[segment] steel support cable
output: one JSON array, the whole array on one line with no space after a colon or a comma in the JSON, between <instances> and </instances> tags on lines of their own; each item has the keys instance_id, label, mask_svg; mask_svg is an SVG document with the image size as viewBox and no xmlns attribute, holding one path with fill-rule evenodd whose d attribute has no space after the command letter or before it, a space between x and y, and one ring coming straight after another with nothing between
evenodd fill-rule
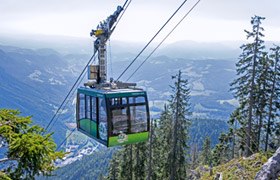
<instances>
[{"instance_id":1,"label":"steel support cable","mask_svg":"<svg viewBox=\"0 0 280 180\"><path fill-rule=\"evenodd\" d=\"M174 27L164 38L154 49L146 58L138 67L126 81L129 81L132 76L140 69L143 65L152 55L162 44L173 32L181 23L191 12L198 4L201 0L198 0L192 7L182 18Z\"/></svg>"},{"instance_id":2,"label":"steel support cable","mask_svg":"<svg viewBox=\"0 0 280 180\"><path fill-rule=\"evenodd\" d=\"M67 135L67 136L57 148L56 150L57 152L66 141L73 133L77 128L75 128L70 132L71 133Z\"/></svg>"},{"instance_id":3,"label":"steel support cable","mask_svg":"<svg viewBox=\"0 0 280 180\"><path fill-rule=\"evenodd\" d=\"M117 79L117 82L123 75L130 67L138 58L150 44L163 29L169 22L177 13L183 6L187 1L188 0L184 0L184 1L176 10L171 16L164 24L151 39L138 54L126 68Z\"/></svg>"},{"instance_id":4,"label":"steel support cable","mask_svg":"<svg viewBox=\"0 0 280 180\"><path fill-rule=\"evenodd\" d=\"M126 1L123 5L122 7L124 8L126 5L128 1L129 0L126 0ZM132 0L130 0L130 1L131 1Z\"/></svg>"},{"instance_id":5,"label":"steel support cable","mask_svg":"<svg viewBox=\"0 0 280 180\"><path fill-rule=\"evenodd\" d=\"M82 71L82 72L77 79L64 99L57 110L56 109L56 113L53 116L49 123L48 124L45 129L47 132L47 130L51 124L54 120L56 116L57 116L63 105L66 101L71 93L74 89L78 83L80 79L90 63L91 63L92 59L95 57L96 53L97 55L96 50L93 55L91 57L86 65Z\"/></svg>"},{"instance_id":6,"label":"steel support cable","mask_svg":"<svg viewBox=\"0 0 280 180\"><path fill-rule=\"evenodd\" d=\"M120 17L117 21L114 27L112 28L114 32L115 27L118 25L118 24L124 14L132 1L133 0L126 0L126 1L122 7L124 8L124 9L121 15L120 16ZM111 68L111 76L113 77L112 61L112 55L111 46L110 39L108 39L109 43L110 58ZM127 3L127 7L126 5Z\"/></svg>"},{"instance_id":7,"label":"steel support cable","mask_svg":"<svg viewBox=\"0 0 280 180\"><path fill-rule=\"evenodd\" d=\"M71 95L69 95L68 100L65 104L64 102L64 106L61 108L62 111L66 108L68 104L71 100L73 97L75 93L75 91L72 91ZM60 114L58 114L54 120L51 126L50 126L48 131L47 132L51 131L51 130L55 124L58 119ZM76 84L79 85L80 85L82 80L83 80L86 74L87 73L83 73L83 74L78 83ZM93 61L94 62L96 58L96 55Z\"/></svg>"},{"instance_id":8,"label":"steel support cable","mask_svg":"<svg viewBox=\"0 0 280 180\"><path fill-rule=\"evenodd\" d=\"M126 1L123 6L122 6L124 10L123 11L123 12L120 16L120 17L117 21L113 29L117 26L119 22L122 18L122 17L126 11L132 1L133 0L129 0L129 3L128 0L126 0ZM128 4L126 3L128 2ZM126 5L127 4L127 7Z\"/></svg>"}]
</instances>

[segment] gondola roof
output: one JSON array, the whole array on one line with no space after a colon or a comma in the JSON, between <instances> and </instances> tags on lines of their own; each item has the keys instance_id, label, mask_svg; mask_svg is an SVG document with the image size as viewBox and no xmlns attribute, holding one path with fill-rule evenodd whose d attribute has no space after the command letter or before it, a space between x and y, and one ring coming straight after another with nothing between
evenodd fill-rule
<instances>
[{"instance_id":1,"label":"gondola roof","mask_svg":"<svg viewBox=\"0 0 280 180\"><path fill-rule=\"evenodd\" d=\"M89 95L93 95L97 96L99 95L101 96L106 95L106 97L122 97L137 96L146 95L146 92L144 90L137 88L138 89L126 88L120 89L104 88L100 89L94 88L81 87L78 89L78 93L81 93Z\"/></svg>"}]
</instances>

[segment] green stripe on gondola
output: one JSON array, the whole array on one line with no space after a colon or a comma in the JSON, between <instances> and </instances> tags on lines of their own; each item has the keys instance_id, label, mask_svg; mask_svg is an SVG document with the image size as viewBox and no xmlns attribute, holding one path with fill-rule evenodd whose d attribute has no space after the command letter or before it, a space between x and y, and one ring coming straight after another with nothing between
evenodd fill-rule
<instances>
[{"instance_id":1,"label":"green stripe on gondola","mask_svg":"<svg viewBox=\"0 0 280 180\"><path fill-rule=\"evenodd\" d=\"M140 142L144 142L148 140L149 136L149 132L143 132L139 133L125 135L124 133L121 137L120 135L118 136L110 137L109 140L108 147L116 146L121 145L131 144Z\"/></svg>"},{"instance_id":2,"label":"green stripe on gondola","mask_svg":"<svg viewBox=\"0 0 280 180\"><path fill-rule=\"evenodd\" d=\"M79 119L79 123L80 129L81 129L86 132L90 135L94 137L97 137L97 126L96 122L92 121L89 119L81 119L80 121Z\"/></svg>"}]
</instances>

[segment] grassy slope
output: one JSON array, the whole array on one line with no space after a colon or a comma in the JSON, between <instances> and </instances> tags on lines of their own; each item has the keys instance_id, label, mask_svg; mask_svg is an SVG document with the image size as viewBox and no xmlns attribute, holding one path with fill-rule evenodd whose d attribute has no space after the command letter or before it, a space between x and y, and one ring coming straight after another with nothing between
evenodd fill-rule
<instances>
[{"instance_id":1,"label":"grassy slope","mask_svg":"<svg viewBox=\"0 0 280 180\"><path fill-rule=\"evenodd\" d=\"M247 158L243 158L243 157L229 161L229 162L219 166L213 168L213 174L211 177L209 172L204 173L200 173L202 174L201 180L207 180L214 179L217 173L222 173L223 179L232 180L238 180L243 179L247 180L254 179L254 178L261 167L266 161L267 163L267 156L263 154L257 153Z\"/></svg>"}]
</instances>

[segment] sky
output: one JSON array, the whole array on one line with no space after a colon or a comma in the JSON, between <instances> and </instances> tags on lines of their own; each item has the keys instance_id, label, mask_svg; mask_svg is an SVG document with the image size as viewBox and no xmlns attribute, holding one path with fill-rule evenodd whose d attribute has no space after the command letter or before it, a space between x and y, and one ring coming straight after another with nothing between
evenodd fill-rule
<instances>
[{"instance_id":1,"label":"sky","mask_svg":"<svg viewBox=\"0 0 280 180\"><path fill-rule=\"evenodd\" d=\"M60 0L50 0L46 1L36 0L0 0L0 35L22 36L35 34L52 35L57 35L90 38L89 34L91 29L95 29L99 22L106 19L109 15L113 13L118 5L122 5L126 0ZM199 4L174 32L168 39L167 42L172 42L185 40L189 40L202 42L223 41L238 41L247 39L243 29L251 30L250 21L251 17L255 15L266 17L262 24L265 29L265 40L276 41L280 41L280 0L202 0ZM184 0L132 0L132 1L111 38L113 40L147 42L165 22ZM186 13L197 0L188 0L185 5L176 16L155 41L160 41Z\"/></svg>"}]
</instances>

